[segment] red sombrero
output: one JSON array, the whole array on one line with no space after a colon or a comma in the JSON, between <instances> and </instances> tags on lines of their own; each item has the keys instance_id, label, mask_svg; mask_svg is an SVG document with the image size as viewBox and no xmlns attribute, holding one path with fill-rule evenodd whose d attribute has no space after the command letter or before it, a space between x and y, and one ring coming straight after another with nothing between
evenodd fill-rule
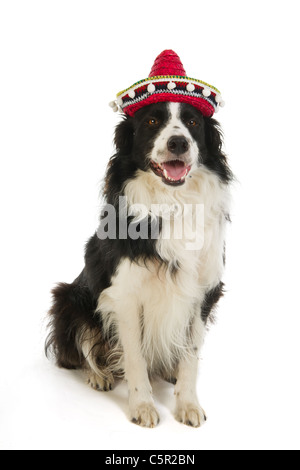
<instances>
[{"instance_id":1,"label":"red sombrero","mask_svg":"<svg viewBox=\"0 0 300 470\"><path fill-rule=\"evenodd\" d=\"M225 104L218 89L200 80L194 79L186 76L186 72L178 55L173 50L164 50L156 59L150 73L148 78L141 80L125 90L117 94L117 100L109 103L115 112L119 110L132 117L138 109L153 103L162 102L181 102L190 104L200 110L204 116L210 117L216 112Z\"/></svg>"}]
</instances>

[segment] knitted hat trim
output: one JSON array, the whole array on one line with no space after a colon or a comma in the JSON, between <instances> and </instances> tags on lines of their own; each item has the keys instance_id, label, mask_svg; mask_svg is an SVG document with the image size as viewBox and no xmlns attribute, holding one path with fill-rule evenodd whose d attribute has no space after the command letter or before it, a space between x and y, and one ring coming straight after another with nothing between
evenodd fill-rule
<instances>
[{"instance_id":1,"label":"knitted hat trim","mask_svg":"<svg viewBox=\"0 0 300 470\"><path fill-rule=\"evenodd\" d=\"M147 82L141 87L134 89L135 94L133 98L130 97L128 93L124 92L123 95L119 95L117 102L123 111L132 116L136 110L139 109L138 103L142 102L146 105L151 102L173 101L178 102L185 102L193 105L202 110L205 116L210 116L218 110L218 104L216 100L216 94L206 88L194 85L194 91L188 91L187 87L190 83L183 80L179 81L176 81L176 88L168 89L168 85L171 81L165 82L155 82L155 89L152 93L148 91ZM206 94L210 96L204 96L203 93L204 89ZM200 97L202 101L198 101Z\"/></svg>"},{"instance_id":2,"label":"knitted hat trim","mask_svg":"<svg viewBox=\"0 0 300 470\"><path fill-rule=\"evenodd\" d=\"M118 97L131 90L135 90L136 86L138 88L140 85L145 84L149 84L154 82L158 80L169 81L167 82L174 80L177 82L183 81L186 82L190 82L196 84L200 84L211 89L220 95L220 91L215 87L201 80L192 78L186 76L172 75L162 75L160 76L156 76L144 79L137 82L133 84L133 85L118 93L117 92L117 97Z\"/></svg>"},{"instance_id":3,"label":"knitted hat trim","mask_svg":"<svg viewBox=\"0 0 300 470\"><path fill-rule=\"evenodd\" d=\"M167 103L165 102L185 103L193 106L199 110L205 117L210 117L216 112L217 112L211 104L204 100L199 100L199 98L194 97L187 95L186 96L177 94L170 95L170 93L162 93L160 94L153 94L149 96L145 99L140 101L125 108L124 113L129 116L133 116L138 110L148 105L161 102Z\"/></svg>"}]
</instances>

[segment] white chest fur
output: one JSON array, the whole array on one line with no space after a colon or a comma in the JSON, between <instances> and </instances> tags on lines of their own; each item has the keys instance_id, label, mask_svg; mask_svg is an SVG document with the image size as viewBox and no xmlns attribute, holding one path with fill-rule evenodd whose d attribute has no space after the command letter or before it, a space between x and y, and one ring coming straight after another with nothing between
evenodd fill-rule
<instances>
[{"instance_id":1,"label":"white chest fur","mask_svg":"<svg viewBox=\"0 0 300 470\"><path fill-rule=\"evenodd\" d=\"M128 183L125 189L125 195L128 201L128 205L141 204L147 207L149 213L151 213L151 208L157 205L164 205L168 207L179 207L179 213L185 216L174 217L173 223L165 225L167 233L162 233L157 242L157 251L165 262L177 265L185 272L189 272L191 277L197 280L200 285L207 288L214 287L221 279L223 268L223 256L225 232L225 216L228 212L229 198L227 187L221 183L217 176L203 167L193 172L192 178L188 178L184 186L177 188L168 187L163 183L157 184L157 177L151 173L139 172L137 178Z\"/></svg>"},{"instance_id":2,"label":"white chest fur","mask_svg":"<svg viewBox=\"0 0 300 470\"><path fill-rule=\"evenodd\" d=\"M131 333L140 336L132 339L141 343L141 347L149 368L153 369L162 367L170 371L175 359L189 352L190 345L187 341L190 327L196 312L200 315L200 309L206 292L217 285L220 281L223 269L224 230L228 201L228 196L225 188L216 176L207 170L200 167L186 183L184 187L170 188L162 184L157 186L157 177L151 173L140 172L135 179L128 183L125 189L128 205L141 204L147 207L150 214L153 204L179 205L182 209L185 204L192 206L201 205L203 210L198 221L196 216L197 212L193 210L194 217L189 216L180 238L176 232L179 229L172 225L168 236L160 236L156 243L157 251L168 267L160 268L158 263L137 264L125 259L121 261L110 287L99 296L98 309L101 313L107 332L113 324L117 331L119 322L125 322L133 315L139 318L140 329ZM191 243L196 243L197 233L201 234L200 249L191 250Z\"/></svg>"}]
</instances>

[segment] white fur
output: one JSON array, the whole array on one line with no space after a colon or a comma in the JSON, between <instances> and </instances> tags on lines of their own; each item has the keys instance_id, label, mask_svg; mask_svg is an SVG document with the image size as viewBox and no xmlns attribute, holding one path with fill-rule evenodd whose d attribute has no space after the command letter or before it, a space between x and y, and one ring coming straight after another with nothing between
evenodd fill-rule
<instances>
[{"instance_id":1,"label":"white fur","mask_svg":"<svg viewBox=\"0 0 300 470\"><path fill-rule=\"evenodd\" d=\"M199 153L197 144L191 135L187 128L183 123L180 118L180 107L179 103L169 103L168 106L169 110L170 118L166 125L159 134L156 139L154 145L153 149L148 157L155 162L160 164L165 160L165 156L167 152L167 143L171 136L182 136L186 138L189 144L189 149L186 156L189 164L195 168Z\"/></svg>"},{"instance_id":2,"label":"white fur","mask_svg":"<svg viewBox=\"0 0 300 470\"><path fill-rule=\"evenodd\" d=\"M200 317L201 306L207 291L219 284L223 270L223 259L225 216L228 210L228 197L226 186L222 184L217 176L203 167L197 168L198 148L186 128L179 120L178 105L170 104L171 118L155 143L152 158L159 157L164 150L169 136L176 132L186 136L190 143L190 155L193 165L192 178L188 178L184 186L176 187L166 186L153 172L138 172L135 179L127 183L124 191L127 198L129 207L135 204L142 204L147 207L149 215L157 216L151 212L151 205L156 204L179 205L182 210L185 204L195 205L202 204L204 208L204 215L200 229L203 234L201 249L193 251L185 248L195 237L194 231L195 217L190 218L182 238L177 240L176 224L171 227L169 239L164 239L163 233L157 241L157 251L166 264L162 267L158 262L150 261L145 265L142 260L134 263L126 259L122 260L111 282L111 286L101 293L98 303L98 310L101 314L107 333L113 326L117 331L120 342L116 347L124 350L122 366L128 383L130 396L129 401L132 418L145 425L155 425L158 420L153 404L148 372L161 370L172 376L174 366L179 360L176 391L177 400L176 415L178 419L196 426L200 425L204 420L204 413L199 404L196 395L196 381L197 359L205 334L205 326ZM179 267L175 274L171 271L175 266Z\"/></svg>"},{"instance_id":3,"label":"white fur","mask_svg":"<svg viewBox=\"0 0 300 470\"><path fill-rule=\"evenodd\" d=\"M175 388L176 403L175 414L177 420L193 426L194 427L198 427L206 421L205 411L201 407L198 400L196 390L196 386L198 363L198 359L196 354L200 351L204 339L202 323L199 314L195 319L193 327L194 339L198 339L198 344L194 348L194 353L193 357L187 357L180 360L177 373L177 382Z\"/></svg>"}]
</instances>

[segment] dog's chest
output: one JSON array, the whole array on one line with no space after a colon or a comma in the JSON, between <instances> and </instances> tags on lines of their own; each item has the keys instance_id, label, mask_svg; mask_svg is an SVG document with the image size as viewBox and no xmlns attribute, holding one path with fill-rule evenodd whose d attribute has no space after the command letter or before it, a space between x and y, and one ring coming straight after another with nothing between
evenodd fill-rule
<instances>
[{"instance_id":1,"label":"dog's chest","mask_svg":"<svg viewBox=\"0 0 300 470\"><path fill-rule=\"evenodd\" d=\"M110 287L101 294L98 306L107 329L121 321L127 321L130 325L130 318L139 323L138 337L132 339L140 343L149 366L156 368L161 363L169 370L172 365L172 358L177 357L186 351L190 328L196 314L199 316L201 305L207 291L217 285L220 281L223 269L223 253L226 198L217 178L207 173L200 173L188 187L186 191L153 191L151 175L141 174L141 178L128 184L125 191L129 204L144 204L151 211L151 204L163 203L170 206L177 204L183 209L185 204L189 205L185 222L179 217L180 227L172 223L163 230L155 244L157 252L165 263L161 264L150 259L145 264L143 259L132 262L127 258L123 258L119 265ZM196 204L200 205L198 218L195 208Z\"/></svg>"},{"instance_id":2,"label":"dog's chest","mask_svg":"<svg viewBox=\"0 0 300 470\"><path fill-rule=\"evenodd\" d=\"M183 284L187 283L193 287L196 281L197 286L208 288L214 287L220 280L223 272L223 259L226 221L225 216L228 212L229 196L226 189L220 182L217 176L209 171L201 168L193 174L193 178L187 180L185 186L174 190L169 188L162 184L157 185L155 176L151 173L140 172L137 178L126 185L125 192L129 206L142 205L147 208L148 213L152 216L161 218L162 228L155 246L157 253L168 266L171 272L178 273L179 278L187 280Z\"/></svg>"},{"instance_id":3,"label":"dog's chest","mask_svg":"<svg viewBox=\"0 0 300 470\"><path fill-rule=\"evenodd\" d=\"M118 331L119 322L125 322L132 331L132 341L136 344L140 344L144 357L147 362L149 369L154 370L162 369L171 370L174 365L174 358L178 358L188 352L189 346L188 341L190 328L196 313L200 311L199 303L201 295L197 279L193 278L189 273L179 269L176 274L154 262L149 262L145 265L132 262L128 259L123 259L120 264L109 288L103 291L99 299L98 308L102 316L104 326L109 332L114 324ZM131 327L136 324L137 328Z\"/></svg>"}]
</instances>

